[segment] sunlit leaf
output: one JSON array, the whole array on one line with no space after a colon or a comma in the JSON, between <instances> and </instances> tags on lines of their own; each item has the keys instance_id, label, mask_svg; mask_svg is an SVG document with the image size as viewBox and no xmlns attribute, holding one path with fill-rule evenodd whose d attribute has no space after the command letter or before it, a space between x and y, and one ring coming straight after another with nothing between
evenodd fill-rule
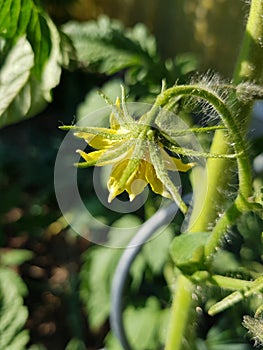
<instances>
[{"instance_id":1,"label":"sunlit leaf","mask_svg":"<svg viewBox=\"0 0 263 350\"><path fill-rule=\"evenodd\" d=\"M210 234L211 233L205 232L192 232L188 233L184 233L174 238L173 243L172 241L170 253L173 260L177 267L180 268L189 273L199 269L202 265L203 260L204 246Z\"/></svg>"},{"instance_id":2,"label":"sunlit leaf","mask_svg":"<svg viewBox=\"0 0 263 350\"><path fill-rule=\"evenodd\" d=\"M62 49L61 42L61 37L57 28L49 17L38 4L31 0L7 0L0 8L0 38L3 42L2 61L2 65L0 71L0 127L13 123L32 116L40 112L52 99L51 90L59 84L61 72L61 64L68 62L66 52L69 48Z\"/></svg>"},{"instance_id":3,"label":"sunlit leaf","mask_svg":"<svg viewBox=\"0 0 263 350\"><path fill-rule=\"evenodd\" d=\"M0 125L5 123L6 121L3 116L3 112L6 110L28 81L30 75L30 71L33 66L34 62L34 57L32 49L25 37L22 37L12 49L9 53L5 60L0 72L0 117L2 114Z\"/></svg>"}]
</instances>

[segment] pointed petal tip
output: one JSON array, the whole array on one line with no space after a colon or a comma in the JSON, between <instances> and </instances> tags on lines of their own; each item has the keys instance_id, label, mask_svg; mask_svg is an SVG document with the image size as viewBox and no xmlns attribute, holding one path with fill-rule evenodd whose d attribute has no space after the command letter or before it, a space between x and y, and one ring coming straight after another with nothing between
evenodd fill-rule
<instances>
[{"instance_id":1,"label":"pointed petal tip","mask_svg":"<svg viewBox=\"0 0 263 350\"><path fill-rule=\"evenodd\" d=\"M114 196L114 191L111 190L109 193L108 198L108 203L111 203L112 201L116 196L115 194Z\"/></svg>"},{"instance_id":2,"label":"pointed petal tip","mask_svg":"<svg viewBox=\"0 0 263 350\"><path fill-rule=\"evenodd\" d=\"M134 194L130 194L129 197L130 202L132 202L135 198L136 196Z\"/></svg>"}]
</instances>

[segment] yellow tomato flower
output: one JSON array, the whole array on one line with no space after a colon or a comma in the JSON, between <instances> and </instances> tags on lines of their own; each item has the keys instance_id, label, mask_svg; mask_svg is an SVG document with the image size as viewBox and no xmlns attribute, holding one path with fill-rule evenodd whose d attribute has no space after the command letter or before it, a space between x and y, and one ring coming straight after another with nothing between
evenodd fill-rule
<instances>
[{"instance_id":1,"label":"yellow tomato flower","mask_svg":"<svg viewBox=\"0 0 263 350\"><path fill-rule=\"evenodd\" d=\"M116 196L125 191L127 192L131 201L144 190L145 186L149 185L154 192L168 198L174 199L183 212L187 212L187 207L181 198L177 188L170 179L168 171L178 171L185 172L193 167L194 163L183 163L181 159L170 156L159 142L157 136L158 130L154 130L146 121L150 112L144 114L137 122L129 115L123 101L121 106L118 98L113 111L110 115L110 128L84 127L72 126L67 128L76 130L75 135L85 140L94 150L89 153L80 150L76 150L84 160L76 165L80 167L113 165L112 170L107 184L109 192L108 202L111 202Z\"/></svg>"}]
</instances>

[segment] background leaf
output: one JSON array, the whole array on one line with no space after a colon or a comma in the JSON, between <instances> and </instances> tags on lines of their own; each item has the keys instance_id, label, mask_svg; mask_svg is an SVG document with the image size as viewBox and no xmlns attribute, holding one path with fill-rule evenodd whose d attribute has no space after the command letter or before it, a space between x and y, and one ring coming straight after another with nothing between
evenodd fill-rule
<instances>
[{"instance_id":1,"label":"background leaf","mask_svg":"<svg viewBox=\"0 0 263 350\"><path fill-rule=\"evenodd\" d=\"M155 41L146 31L144 26L140 25L132 31L127 32L119 21L111 21L106 17L102 15L97 22L93 21L84 23L70 22L63 26L63 30L72 40L76 49L77 57L80 66L88 68L90 70L111 75L125 68L133 66L138 66L150 64L153 59L157 59L157 55Z\"/></svg>"},{"instance_id":2,"label":"background leaf","mask_svg":"<svg viewBox=\"0 0 263 350\"><path fill-rule=\"evenodd\" d=\"M33 255L32 251L24 249L15 249L8 251L2 251L0 248L0 265L7 266L15 266L20 265L26 261L32 259Z\"/></svg>"},{"instance_id":3,"label":"background leaf","mask_svg":"<svg viewBox=\"0 0 263 350\"><path fill-rule=\"evenodd\" d=\"M165 324L167 323L167 318L168 314L166 309L161 309L158 299L154 297L149 297L144 307L135 308L134 306L129 306L124 312L124 323L127 334L127 336L132 347L132 349L139 350L155 350L161 348L162 342L164 340L161 335ZM109 334L106 339L106 346L108 350L117 350L122 349L118 341L113 335L114 334Z\"/></svg>"},{"instance_id":4,"label":"background leaf","mask_svg":"<svg viewBox=\"0 0 263 350\"><path fill-rule=\"evenodd\" d=\"M13 101L20 92L29 79L30 71L33 66L34 61L34 57L32 49L25 37L22 37L11 50L7 56L3 65L0 72L0 115L2 115L1 124L5 122L3 115L3 113Z\"/></svg>"},{"instance_id":5,"label":"background leaf","mask_svg":"<svg viewBox=\"0 0 263 350\"><path fill-rule=\"evenodd\" d=\"M196 270L202 266L204 246L210 234L209 232L189 232L191 233L186 233L175 237L171 245L170 250L171 256L174 262L177 267L182 269L188 273L191 273Z\"/></svg>"},{"instance_id":6,"label":"background leaf","mask_svg":"<svg viewBox=\"0 0 263 350\"><path fill-rule=\"evenodd\" d=\"M23 329L28 316L27 308L23 304L23 297L26 292L26 287L18 275L16 275L14 271L6 268L0 268L0 335L1 333L0 342L0 348L7 350L24 350L25 346L29 339L28 331L24 330Z\"/></svg>"},{"instance_id":7,"label":"background leaf","mask_svg":"<svg viewBox=\"0 0 263 350\"><path fill-rule=\"evenodd\" d=\"M0 37L3 43L2 58L1 56L2 66L0 72L1 87L0 92L1 101L0 106L0 127L13 123L25 118L30 117L38 113L52 100L51 91L59 83L61 74L61 65L67 61L67 52L62 51L60 34L57 28L46 13L32 0L7 0L0 9Z\"/></svg>"}]
</instances>

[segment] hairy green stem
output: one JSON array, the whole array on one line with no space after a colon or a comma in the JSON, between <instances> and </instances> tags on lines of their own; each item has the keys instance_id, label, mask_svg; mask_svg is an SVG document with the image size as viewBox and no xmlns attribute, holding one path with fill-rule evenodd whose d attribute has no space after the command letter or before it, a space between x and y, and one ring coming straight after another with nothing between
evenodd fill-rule
<instances>
[{"instance_id":1,"label":"hairy green stem","mask_svg":"<svg viewBox=\"0 0 263 350\"><path fill-rule=\"evenodd\" d=\"M258 84L262 83L263 67L262 63L263 55L263 0L252 0L248 20L244 37L239 57L233 77L233 83L237 84L244 81L250 81ZM226 232L228 227L237 219L241 212L238 208L243 199L241 196L237 196L234 204L224 214L217 223L205 248L205 253L208 259L209 259L219 245L222 238ZM226 181L227 177L219 177L215 175L226 171L229 164L228 160L219 161L215 169L211 166L214 160L210 159L207 166L209 177L215 179L214 189L210 188L210 195L219 188L225 188L227 185ZM246 104L237 104L236 108L240 110L240 115L239 119L242 123L243 135L246 135L248 125L250 118L250 113L252 106L250 101ZM228 145L224 141L224 131L217 131L210 151L216 149L220 152L225 153ZM205 216L201 214L194 228L201 231L205 229L204 223L206 222ZM216 201L214 207L207 206L208 216L213 218L217 216ZM206 202L204 206L206 209Z\"/></svg>"},{"instance_id":2,"label":"hairy green stem","mask_svg":"<svg viewBox=\"0 0 263 350\"><path fill-rule=\"evenodd\" d=\"M262 77L263 67L262 63L263 53L263 0L252 0L248 20L244 37L239 56L234 73L232 81L236 85L242 82L247 81L253 82L258 84L262 83ZM198 232L206 230L210 224L214 222L218 214L218 209L225 200L224 191L226 190L230 176L227 173L227 169L231 167L231 162L227 159L209 159L207 163L208 182L207 187L207 194L203 203L199 203L203 208L199 217L195 221L193 225L189 225L190 230ZM218 130L215 134L211 148L211 153L219 153L224 154L229 152L229 145L224 131ZM247 127L250 119L251 101L246 104L236 103L235 108L240 111L239 116L239 120L243 130L243 136L247 131ZM221 174L224 176L217 176Z\"/></svg>"},{"instance_id":3,"label":"hairy green stem","mask_svg":"<svg viewBox=\"0 0 263 350\"><path fill-rule=\"evenodd\" d=\"M173 98L179 96L194 96L209 102L218 113L223 123L228 130L229 134L229 138L237 155L239 178L240 193L246 198L251 194L251 188L252 184L250 166L249 159L246 153L246 147L243 138L242 134L235 119L223 100L213 92L203 87L196 85L188 85L184 86L175 86L163 92L157 99L156 103L161 106L165 106ZM222 152L214 152L220 154Z\"/></svg>"},{"instance_id":4,"label":"hairy green stem","mask_svg":"<svg viewBox=\"0 0 263 350\"><path fill-rule=\"evenodd\" d=\"M167 336L167 341L165 346L165 350L180 350L182 346L183 338L184 340L186 330L190 321L190 313L185 312L185 310L191 310L193 304L193 300L192 296L195 288L191 281L183 275L179 275L176 281L176 287L171 310L170 321Z\"/></svg>"},{"instance_id":5,"label":"hairy green stem","mask_svg":"<svg viewBox=\"0 0 263 350\"><path fill-rule=\"evenodd\" d=\"M233 78L233 83L238 84L244 81L249 81L260 84L262 80L263 64L262 66L263 50L263 0L252 0L245 34ZM203 207L202 211L189 230L193 232L198 232L207 231L209 225L215 221L218 215L218 206L221 206L225 200L222 190L227 188L228 178L225 173L231 163L226 159L209 159L207 163L208 181L207 195L202 203ZM193 291L193 287L187 289L182 286L184 281L182 276L178 282L178 288L175 294L172 307L172 311L165 350L182 350L184 346L183 340L185 336L187 328L187 324L192 307L191 295ZM229 208L218 222L213 232L211 240L209 241L205 252L206 256L210 256L219 244L229 225L232 225L239 214L239 205L243 200L242 195L238 195L234 205ZM251 187L251 177L247 157L239 159L239 170L244 171L239 178L245 200L250 195ZM215 134L210 152L224 154L229 153L229 144L224 131L218 130ZM244 104L236 104L236 108L240 111L240 119L243 123L242 138L245 136L246 130L249 120L249 116L251 108L251 102ZM186 301L180 305L181 299ZM197 201L194 205L199 205Z\"/></svg>"},{"instance_id":6,"label":"hairy green stem","mask_svg":"<svg viewBox=\"0 0 263 350\"><path fill-rule=\"evenodd\" d=\"M242 289L235 290L234 292L229 295L212 306L208 311L209 315L213 316L225 310L231 306L253 295L254 293L254 295L258 292L262 291L263 287L263 278L262 276L250 283Z\"/></svg>"}]
</instances>

